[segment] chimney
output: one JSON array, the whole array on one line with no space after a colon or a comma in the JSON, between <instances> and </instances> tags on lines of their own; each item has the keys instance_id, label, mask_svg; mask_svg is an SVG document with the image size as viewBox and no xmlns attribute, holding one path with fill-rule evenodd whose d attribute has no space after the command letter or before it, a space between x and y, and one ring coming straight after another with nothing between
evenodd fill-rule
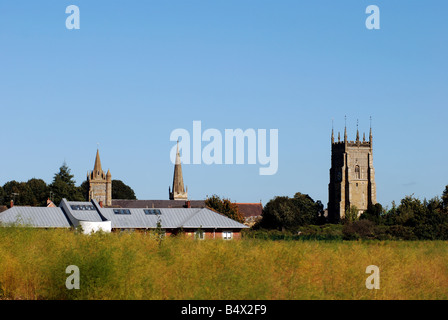
<instances>
[{"instance_id":1,"label":"chimney","mask_svg":"<svg viewBox=\"0 0 448 320\"><path fill-rule=\"evenodd\" d=\"M103 201L99 201L99 204L102 209L103 207Z\"/></svg>"},{"instance_id":2,"label":"chimney","mask_svg":"<svg viewBox=\"0 0 448 320\"><path fill-rule=\"evenodd\" d=\"M191 204L190 200L187 200L186 202L186 206L187 208L191 208Z\"/></svg>"},{"instance_id":3,"label":"chimney","mask_svg":"<svg viewBox=\"0 0 448 320\"><path fill-rule=\"evenodd\" d=\"M10 203L10 207L11 209L14 205L14 200L11 200Z\"/></svg>"}]
</instances>

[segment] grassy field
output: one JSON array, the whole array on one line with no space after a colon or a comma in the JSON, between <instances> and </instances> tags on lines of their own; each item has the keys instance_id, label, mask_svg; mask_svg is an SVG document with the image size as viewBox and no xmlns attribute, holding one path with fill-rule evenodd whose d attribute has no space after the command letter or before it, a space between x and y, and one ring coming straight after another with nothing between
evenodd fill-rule
<instances>
[{"instance_id":1,"label":"grassy field","mask_svg":"<svg viewBox=\"0 0 448 320\"><path fill-rule=\"evenodd\" d=\"M362 242L338 241L330 242L308 241L278 241L247 239L239 241L197 241L179 238L167 238L159 246L158 242L143 234L135 233L83 235L67 230L42 230L9 227L0 229L0 299L288 299L448 299L448 242ZM368 276L365 272L368 265L377 265L380 270L380 289L368 290L364 284ZM65 271L68 265L77 265L80 271L80 289L68 290L65 285L68 275Z\"/></svg>"}]
</instances>

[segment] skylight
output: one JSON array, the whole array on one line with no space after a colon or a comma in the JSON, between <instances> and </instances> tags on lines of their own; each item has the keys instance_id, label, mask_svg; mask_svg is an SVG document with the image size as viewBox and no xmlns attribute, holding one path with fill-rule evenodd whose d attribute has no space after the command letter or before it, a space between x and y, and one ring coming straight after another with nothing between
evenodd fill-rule
<instances>
[{"instance_id":1,"label":"skylight","mask_svg":"<svg viewBox=\"0 0 448 320\"><path fill-rule=\"evenodd\" d=\"M113 210L115 214L119 214L130 215L131 213L129 209L115 209Z\"/></svg>"},{"instance_id":2,"label":"skylight","mask_svg":"<svg viewBox=\"0 0 448 320\"><path fill-rule=\"evenodd\" d=\"M76 211L87 210L95 210L95 207L92 205L71 205L71 209Z\"/></svg>"},{"instance_id":3,"label":"skylight","mask_svg":"<svg viewBox=\"0 0 448 320\"><path fill-rule=\"evenodd\" d=\"M161 215L161 211L158 209L145 209L144 212L145 214L150 215Z\"/></svg>"}]
</instances>

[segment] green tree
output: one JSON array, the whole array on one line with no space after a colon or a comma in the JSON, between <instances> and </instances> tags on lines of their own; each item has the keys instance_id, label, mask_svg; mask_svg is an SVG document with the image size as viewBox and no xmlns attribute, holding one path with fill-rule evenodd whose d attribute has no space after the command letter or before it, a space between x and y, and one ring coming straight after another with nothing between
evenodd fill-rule
<instances>
[{"instance_id":1,"label":"green tree","mask_svg":"<svg viewBox=\"0 0 448 320\"><path fill-rule=\"evenodd\" d=\"M445 188L444 192L443 190L442 200L443 204L443 208L448 212L448 184Z\"/></svg>"},{"instance_id":2,"label":"green tree","mask_svg":"<svg viewBox=\"0 0 448 320\"><path fill-rule=\"evenodd\" d=\"M0 205L4 204L6 200L5 198L6 196L4 190L2 186L0 186Z\"/></svg>"},{"instance_id":3,"label":"green tree","mask_svg":"<svg viewBox=\"0 0 448 320\"><path fill-rule=\"evenodd\" d=\"M32 192L27 183L23 182L18 182L13 180L7 182L3 187L5 196L4 199L4 204L9 205L11 200L14 200L14 205L32 205L34 197Z\"/></svg>"},{"instance_id":4,"label":"green tree","mask_svg":"<svg viewBox=\"0 0 448 320\"><path fill-rule=\"evenodd\" d=\"M343 220L344 223L348 223L349 224L354 222L358 220L358 209L355 205L351 205L351 206L346 208L345 215L345 216Z\"/></svg>"},{"instance_id":5,"label":"green tree","mask_svg":"<svg viewBox=\"0 0 448 320\"><path fill-rule=\"evenodd\" d=\"M28 203L28 205L35 206L42 206L46 204L46 201L49 197L49 189L46 183L41 179L33 178L29 180L28 180L26 184L28 186L32 196L31 197L31 203Z\"/></svg>"},{"instance_id":6,"label":"green tree","mask_svg":"<svg viewBox=\"0 0 448 320\"><path fill-rule=\"evenodd\" d=\"M75 182L74 177L70 172L70 170L65 161L61 167L60 166L59 172L55 174L52 184L50 185L50 189L54 195L54 202L57 206L63 198L65 198L70 201L84 201L84 198L80 188L75 186Z\"/></svg>"},{"instance_id":7,"label":"green tree","mask_svg":"<svg viewBox=\"0 0 448 320\"><path fill-rule=\"evenodd\" d=\"M291 198L284 196L278 196L270 200L263 209L262 217L261 221L257 224L256 228L274 229L283 230L294 230L300 226L316 224L322 221L321 218L323 215L323 204L319 201L316 202L308 195L298 192Z\"/></svg>"},{"instance_id":8,"label":"green tree","mask_svg":"<svg viewBox=\"0 0 448 320\"><path fill-rule=\"evenodd\" d=\"M381 204L379 203L373 204L375 205L370 204L365 212L362 213L359 219L362 220L369 220L373 222L378 226L381 222L381 218L383 213L383 209Z\"/></svg>"},{"instance_id":9,"label":"green tree","mask_svg":"<svg viewBox=\"0 0 448 320\"><path fill-rule=\"evenodd\" d=\"M136 198L134 190L129 186L120 180L112 180L112 199L121 199L132 200L136 200Z\"/></svg>"},{"instance_id":10,"label":"green tree","mask_svg":"<svg viewBox=\"0 0 448 320\"><path fill-rule=\"evenodd\" d=\"M87 201L89 200L89 187L90 189L89 183L86 179L85 181L83 181L79 188L80 191L83 196L84 200Z\"/></svg>"},{"instance_id":11,"label":"green tree","mask_svg":"<svg viewBox=\"0 0 448 320\"><path fill-rule=\"evenodd\" d=\"M214 195L206 198L205 202L206 206L213 209L226 216L232 219L241 223L244 223L245 220L243 215L241 214L237 205L229 200L224 198L222 200L218 195Z\"/></svg>"},{"instance_id":12,"label":"green tree","mask_svg":"<svg viewBox=\"0 0 448 320\"><path fill-rule=\"evenodd\" d=\"M316 224L318 223L318 219L323 215L323 204L319 201L314 201L308 194L304 194L297 192L292 199L293 206L299 213L296 218L296 224L301 226L305 225Z\"/></svg>"}]
</instances>

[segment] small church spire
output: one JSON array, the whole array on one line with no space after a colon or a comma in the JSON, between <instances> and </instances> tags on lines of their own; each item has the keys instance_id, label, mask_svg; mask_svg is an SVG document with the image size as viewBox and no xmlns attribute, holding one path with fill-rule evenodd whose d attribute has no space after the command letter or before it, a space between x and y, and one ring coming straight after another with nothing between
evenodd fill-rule
<instances>
[{"instance_id":1,"label":"small church spire","mask_svg":"<svg viewBox=\"0 0 448 320\"><path fill-rule=\"evenodd\" d=\"M369 137L369 141L371 144L373 139L372 134L372 118L370 115L370 132Z\"/></svg>"}]
</instances>

